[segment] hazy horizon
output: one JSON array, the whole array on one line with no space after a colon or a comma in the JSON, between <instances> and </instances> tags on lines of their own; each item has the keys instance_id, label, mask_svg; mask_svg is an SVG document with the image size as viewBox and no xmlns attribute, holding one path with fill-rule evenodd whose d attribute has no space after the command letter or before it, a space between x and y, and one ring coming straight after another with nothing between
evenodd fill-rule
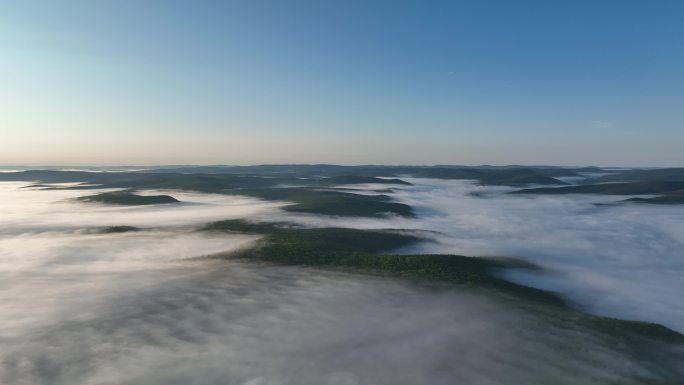
<instances>
[{"instance_id":1,"label":"hazy horizon","mask_svg":"<svg viewBox=\"0 0 684 385\"><path fill-rule=\"evenodd\" d=\"M684 385L684 125L684 0L16 0L0 4L0 356L0 385Z\"/></svg>"},{"instance_id":2,"label":"hazy horizon","mask_svg":"<svg viewBox=\"0 0 684 385\"><path fill-rule=\"evenodd\" d=\"M270 166L285 166L289 165L306 166L322 165L355 167L368 166L385 166L392 167L396 166L419 167L463 167L467 168L488 167L519 167L523 168L554 167L573 169L587 167L597 167L603 169L648 169L671 168L680 168L680 165L660 165L656 166L636 165L610 165L589 163L585 164L519 164L511 163L489 164L480 163L466 164L428 163L419 164L415 163L335 163L317 162L315 163L233 163L229 164L213 163L156 163L141 164L137 163L123 164L93 164L89 163L77 164L47 164L43 163L29 164L0 164L0 171L9 171L35 169L76 170L102 169L106 170L127 169L135 170L140 169L146 169L184 167L247 167Z\"/></svg>"}]
</instances>

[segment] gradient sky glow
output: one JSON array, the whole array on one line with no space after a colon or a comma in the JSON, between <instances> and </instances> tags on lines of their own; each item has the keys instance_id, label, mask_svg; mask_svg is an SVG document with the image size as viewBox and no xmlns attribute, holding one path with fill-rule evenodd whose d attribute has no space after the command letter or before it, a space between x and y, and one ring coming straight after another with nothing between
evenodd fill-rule
<instances>
[{"instance_id":1,"label":"gradient sky glow","mask_svg":"<svg viewBox=\"0 0 684 385\"><path fill-rule=\"evenodd\" d=\"M684 0L393 1L259 0L248 1L92 0L23 0L0 4L0 164L222 164L284 163L529 164L684 166Z\"/></svg>"}]
</instances>

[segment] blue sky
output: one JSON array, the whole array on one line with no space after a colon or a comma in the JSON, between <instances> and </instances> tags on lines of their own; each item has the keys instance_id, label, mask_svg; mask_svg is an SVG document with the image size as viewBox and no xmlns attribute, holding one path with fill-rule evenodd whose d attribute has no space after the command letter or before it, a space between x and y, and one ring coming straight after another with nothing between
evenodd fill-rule
<instances>
[{"instance_id":1,"label":"blue sky","mask_svg":"<svg viewBox=\"0 0 684 385\"><path fill-rule=\"evenodd\" d=\"M0 5L0 66L4 79L0 94L0 164L120 164L201 163L247 164L287 162L320 163L578 164L672 166L684 164L684 1L600 1L323 1L37 1L27 0Z\"/></svg>"}]
</instances>

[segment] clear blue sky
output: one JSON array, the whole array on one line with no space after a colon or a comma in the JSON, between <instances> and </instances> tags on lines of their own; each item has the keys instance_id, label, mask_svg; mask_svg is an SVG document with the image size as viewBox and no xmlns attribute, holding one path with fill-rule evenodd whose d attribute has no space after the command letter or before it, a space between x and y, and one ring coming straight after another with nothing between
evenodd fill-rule
<instances>
[{"instance_id":1,"label":"clear blue sky","mask_svg":"<svg viewBox=\"0 0 684 385\"><path fill-rule=\"evenodd\" d=\"M684 165L684 1L653 0L421 1L267 1L23 0L0 4L0 164L115 164L212 163L239 164L274 162L511 164Z\"/></svg>"}]
</instances>

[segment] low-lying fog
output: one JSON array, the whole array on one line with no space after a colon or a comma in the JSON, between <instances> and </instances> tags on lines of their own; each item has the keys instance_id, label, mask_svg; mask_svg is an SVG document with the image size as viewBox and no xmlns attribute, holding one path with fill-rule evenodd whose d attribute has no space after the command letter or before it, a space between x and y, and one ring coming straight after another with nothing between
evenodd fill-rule
<instances>
[{"instance_id":1,"label":"low-lying fog","mask_svg":"<svg viewBox=\"0 0 684 385\"><path fill-rule=\"evenodd\" d=\"M593 207L596 197L515 197L498 195L504 188L483 188L460 182L411 180L419 185L401 188L393 196L419 209L418 219L346 219L290 214L278 209L279 205L249 198L173 192L185 204L124 207L75 202L71 199L94 191L25 189L21 183L0 183L0 383L13 385L60 384L243 384L247 385L368 384L612 384L630 375L648 380L653 375L647 368L588 331L563 329L536 315L480 293L439 290L391 280L292 267L282 267L200 258L250 246L258 237L196 233L195 226L213 220L233 218L286 219L317 226L424 228L444 233L413 251L492 255L519 255L555 269L559 278L515 277L565 291L598 311L657 321L682 330L684 316L675 304L683 282L674 275L683 270L681 258L684 210L651 206ZM147 229L137 232L114 234L97 233L98 227L133 224Z\"/></svg>"},{"instance_id":2,"label":"low-lying fog","mask_svg":"<svg viewBox=\"0 0 684 385\"><path fill-rule=\"evenodd\" d=\"M684 333L684 308L681 304L681 295L684 291L684 206L638 204L598 205L594 203L611 203L628 198L624 196L587 195L505 195L515 189L507 187L477 186L471 182L404 178L415 186L397 186L392 197L415 208L418 214L416 219L396 218L384 219L328 218L287 214L288 219L312 226L337 226L361 228L415 228L437 231L433 243L425 243L406 251L420 253L444 253L481 256L515 256L532 261L550 269L552 274L537 275L521 272L512 272L507 275L512 280L561 292L592 312L621 318L657 322ZM384 185L364 185L355 188L366 191L388 187Z\"/></svg>"},{"instance_id":3,"label":"low-lying fog","mask_svg":"<svg viewBox=\"0 0 684 385\"><path fill-rule=\"evenodd\" d=\"M78 202L73 198L110 190L70 190L66 189L54 190L27 188L28 184L13 182L0 182L0 234L13 233L33 233L54 230L81 229L88 227L123 225L146 227L161 227L203 224L215 220L250 217L260 213L272 213L283 204L262 201L252 198L240 196L231 196L173 191L146 191L145 194L169 193L184 203L171 206L158 205L138 206L111 206Z\"/></svg>"}]
</instances>

